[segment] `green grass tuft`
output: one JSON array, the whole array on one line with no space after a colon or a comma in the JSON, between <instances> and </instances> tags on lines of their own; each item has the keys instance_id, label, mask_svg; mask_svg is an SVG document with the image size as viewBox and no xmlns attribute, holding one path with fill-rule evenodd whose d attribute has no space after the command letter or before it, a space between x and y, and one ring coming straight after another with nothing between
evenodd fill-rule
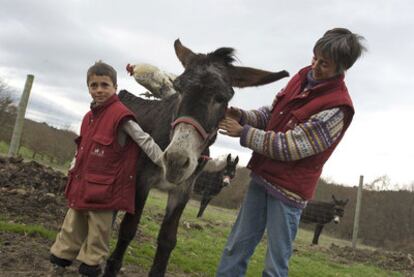
<instances>
[{"instance_id":1,"label":"green grass tuft","mask_svg":"<svg viewBox=\"0 0 414 277\"><path fill-rule=\"evenodd\" d=\"M9 232L28 235L39 235L42 237L52 240L54 240L56 236L57 232L52 230L47 229L40 225L28 225L20 223L13 223L7 222L2 219L0 219L0 231Z\"/></svg>"}]
</instances>

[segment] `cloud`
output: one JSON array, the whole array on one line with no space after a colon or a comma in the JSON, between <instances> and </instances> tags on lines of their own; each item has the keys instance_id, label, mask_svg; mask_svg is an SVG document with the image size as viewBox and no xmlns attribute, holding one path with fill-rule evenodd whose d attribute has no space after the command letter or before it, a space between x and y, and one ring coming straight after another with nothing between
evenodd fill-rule
<instances>
[{"instance_id":1,"label":"cloud","mask_svg":"<svg viewBox=\"0 0 414 277\"><path fill-rule=\"evenodd\" d=\"M90 101L86 87L86 69L97 60L101 59L111 64L118 70L119 89L125 88L137 94L145 90L123 71L127 63L147 62L178 75L183 69L174 54L173 41L178 37L187 46L196 52L209 52L223 46L235 47L240 65L276 71L284 69L293 74L310 62L314 42L329 28L343 26L363 35L369 50L347 74L346 80L356 108L355 119L345 138L326 166L326 174L348 182L362 171L372 175L391 174L392 179L409 182L412 178L407 167L412 153L403 149L403 145L409 145L408 138L413 136L410 119L413 115L408 112L414 104L414 96L411 92L412 66L410 59L414 43L414 38L411 34L414 27L413 11L414 2L409 0L349 1L266 1L208 0L201 2L186 0L177 2L167 1L123 1L114 5L112 1L30 1L1 1L0 18L0 76L19 92L23 89L26 74L34 74L35 78L28 114L37 120L77 126ZM251 109L270 104L274 96L286 83L286 79L258 88L238 89L230 105ZM214 151L239 151L246 162L251 154L247 149L242 149L234 139L223 139L219 138ZM365 153L364 159L352 160L361 153Z\"/></svg>"}]
</instances>

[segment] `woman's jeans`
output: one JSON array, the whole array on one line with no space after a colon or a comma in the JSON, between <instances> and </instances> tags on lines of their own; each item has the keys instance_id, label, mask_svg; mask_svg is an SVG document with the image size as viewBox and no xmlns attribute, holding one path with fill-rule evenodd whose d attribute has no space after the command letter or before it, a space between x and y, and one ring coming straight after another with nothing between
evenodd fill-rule
<instances>
[{"instance_id":1,"label":"woman's jeans","mask_svg":"<svg viewBox=\"0 0 414 277\"><path fill-rule=\"evenodd\" d=\"M292 253L292 243L296 235L302 209L290 206L282 202L276 198L268 194L263 187L252 180L236 221L228 238L228 240L223 252L217 272L217 277L234 277L245 276L249 259L254 252L255 248L262 238L266 228L268 240L265 267L261 276L271 276L273 277L288 276L288 265L289 259Z\"/></svg>"}]
</instances>

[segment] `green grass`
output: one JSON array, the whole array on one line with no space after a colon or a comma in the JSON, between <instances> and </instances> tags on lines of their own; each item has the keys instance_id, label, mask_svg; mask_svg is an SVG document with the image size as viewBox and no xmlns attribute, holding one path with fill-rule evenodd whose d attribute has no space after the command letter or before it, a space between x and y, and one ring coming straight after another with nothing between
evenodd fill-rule
<instances>
[{"instance_id":1,"label":"green grass","mask_svg":"<svg viewBox=\"0 0 414 277\"><path fill-rule=\"evenodd\" d=\"M355 263L349 265L339 264L329 260L329 257L320 253L307 253L293 256L290 262L290 269L289 276L337 276L355 277L359 276L363 277L368 276L384 277L395 276L402 276L402 274L394 272L384 271L373 266Z\"/></svg>"},{"instance_id":2,"label":"green grass","mask_svg":"<svg viewBox=\"0 0 414 277\"><path fill-rule=\"evenodd\" d=\"M15 233L27 235L39 235L42 237L52 240L54 240L56 236L57 232L52 230L49 230L40 225L27 225L20 223L11 223L6 221L2 219L0 219L0 231L6 232L10 232Z\"/></svg>"},{"instance_id":3,"label":"green grass","mask_svg":"<svg viewBox=\"0 0 414 277\"><path fill-rule=\"evenodd\" d=\"M5 141L0 141L0 153L5 154L7 154L8 153L9 145L4 142Z\"/></svg>"},{"instance_id":4,"label":"green grass","mask_svg":"<svg viewBox=\"0 0 414 277\"><path fill-rule=\"evenodd\" d=\"M172 253L168 267L168 271L179 275L185 273L191 276L214 276L226 239L236 215L236 211L209 206L202 219L197 219L198 202L190 201L185 210L180 222L176 247ZM312 232L300 229L295 245L296 250L290 262L290 277L315 276L341 276L345 277L372 276L404 276L400 273L386 271L371 265L350 262L346 264L336 261L323 251L309 247ZM166 194L152 190L149 196L139 228L142 235L131 243L127 250L124 262L128 264L136 264L148 271L155 253L157 236L160 225L160 221L164 213L166 201ZM53 241L57 231L48 230L41 226L35 225L27 225L15 223L8 223L6 219L0 216L0 231L12 232L28 234L35 233ZM249 264L247 276L261 276L265 253L265 241L262 241L257 248ZM324 236L323 243L320 247L327 247L332 242L339 245L346 243ZM115 233L114 238L111 242L111 249L115 244Z\"/></svg>"},{"instance_id":5,"label":"green grass","mask_svg":"<svg viewBox=\"0 0 414 277\"><path fill-rule=\"evenodd\" d=\"M23 146L20 146L18 154L26 161L31 161L33 160L45 166L49 166L63 173L66 173L70 165L70 161L67 161L64 165L53 163L55 162L50 162L49 156L45 156L37 155L34 160L33 157L33 151L30 149ZM8 153L9 149L9 144L3 141L0 141L0 155L4 155L5 157Z\"/></svg>"},{"instance_id":6,"label":"green grass","mask_svg":"<svg viewBox=\"0 0 414 277\"><path fill-rule=\"evenodd\" d=\"M214 276L228 234L236 216L236 212L231 210L209 206L202 219L197 219L198 202L190 201L185 210L180 222L177 240L177 245L171 256L168 268L168 272L179 272L188 273L192 276ZM349 264L341 264L333 260L327 254L307 248L312 236L312 232L304 230L299 231L296 247L301 249L291 258L289 276L390 276L402 276L401 274L382 270L374 266L355 263ZM151 191L144 213L140 229L144 237L149 239L141 241L139 244L133 243L126 261L139 265L147 269L150 267L156 246L156 239L160 225L151 219L156 215L163 214L166 201L165 195L156 191ZM250 261L247 276L261 276L264 260L266 245L265 241L261 241ZM326 243L334 243L338 245L345 245L349 242L329 238ZM189 226L198 226L198 228L186 228Z\"/></svg>"},{"instance_id":7,"label":"green grass","mask_svg":"<svg viewBox=\"0 0 414 277\"><path fill-rule=\"evenodd\" d=\"M32 155L33 155L33 151L23 146L21 146L18 153L20 155L24 158L31 159ZM3 141L0 141L0 153L7 154L9 150L9 144Z\"/></svg>"}]
</instances>

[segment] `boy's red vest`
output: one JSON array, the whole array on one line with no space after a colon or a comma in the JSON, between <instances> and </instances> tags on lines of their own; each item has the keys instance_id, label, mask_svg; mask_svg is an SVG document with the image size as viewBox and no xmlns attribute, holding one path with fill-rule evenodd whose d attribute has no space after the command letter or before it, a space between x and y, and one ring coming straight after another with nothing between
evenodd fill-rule
<instances>
[{"instance_id":1,"label":"boy's red vest","mask_svg":"<svg viewBox=\"0 0 414 277\"><path fill-rule=\"evenodd\" d=\"M339 142L350 124L354 113L352 102L343 79L344 75L339 76L331 80L321 83L310 89L303 90L308 73L311 69L310 66L302 69L292 78L284 89L276 97L270 120L267 124L266 130L272 130L276 132L285 132L293 128L299 123L306 122L313 115L321 111L335 107L340 107L345 114L345 124L340 138L326 150L318 154L299 160L286 162L275 160L254 152L248 166L256 175L260 176L272 184L282 187L302 197L303 199L308 200L312 198L314 194L318 180L321 174L323 166L328 159Z\"/></svg>"},{"instance_id":2,"label":"boy's red vest","mask_svg":"<svg viewBox=\"0 0 414 277\"><path fill-rule=\"evenodd\" d=\"M136 166L139 153L139 147L131 139L127 139L127 143L122 147L118 144L117 137L118 129L120 125L124 120L129 119L135 120L134 116L119 100L118 95L114 95L102 105L91 109L85 116L82 123L80 135L76 140L77 145L78 143L75 167L69 171L69 178L65 193L70 208L77 209L100 210L123 210L129 213L134 213L135 205L135 192Z\"/></svg>"}]
</instances>

